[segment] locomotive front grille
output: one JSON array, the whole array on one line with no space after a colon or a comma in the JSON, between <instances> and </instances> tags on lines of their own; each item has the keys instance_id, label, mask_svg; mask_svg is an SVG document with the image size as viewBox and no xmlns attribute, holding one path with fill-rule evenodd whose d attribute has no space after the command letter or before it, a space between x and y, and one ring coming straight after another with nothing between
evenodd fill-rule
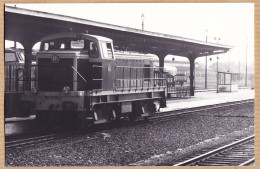
<instances>
[{"instance_id":1,"label":"locomotive front grille","mask_svg":"<svg viewBox=\"0 0 260 169\"><path fill-rule=\"evenodd\" d=\"M70 67L73 66L73 59L71 58L60 58L59 62L57 63L53 63L50 58L39 58L38 61L38 90L41 91L62 91L65 86L67 86L71 89L73 89L73 69Z\"/></svg>"}]
</instances>

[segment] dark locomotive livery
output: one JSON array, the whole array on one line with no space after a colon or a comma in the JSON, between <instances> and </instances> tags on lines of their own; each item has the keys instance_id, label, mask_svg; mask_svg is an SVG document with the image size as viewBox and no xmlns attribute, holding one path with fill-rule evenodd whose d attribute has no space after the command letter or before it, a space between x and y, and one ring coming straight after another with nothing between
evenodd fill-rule
<instances>
[{"instance_id":1,"label":"dark locomotive livery","mask_svg":"<svg viewBox=\"0 0 260 169\"><path fill-rule=\"evenodd\" d=\"M167 84L166 80L163 75L162 68L153 66L153 61L148 59L124 57L117 58L113 46L112 40L104 37L78 33L61 33L48 36L42 39L40 50L36 55L36 60L35 71L36 77L29 80L32 85L31 91L25 91L21 96L21 110L37 114L37 119L52 121L66 117L78 123L83 127L90 125L110 122L125 117L133 120L139 117L145 117L153 115L161 107L166 106Z\"/></svg>"}]
</instances>

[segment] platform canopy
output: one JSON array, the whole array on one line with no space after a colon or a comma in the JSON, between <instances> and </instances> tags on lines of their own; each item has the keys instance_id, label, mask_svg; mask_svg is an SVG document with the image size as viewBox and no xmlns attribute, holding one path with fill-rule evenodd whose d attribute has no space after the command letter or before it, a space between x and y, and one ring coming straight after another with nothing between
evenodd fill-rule
<instances>
[{"instance_id":1,"label":"platform canopy","mask_svg":"<svg viewBox=\"0 0 260 169\"><path fill-rule=\"evenodd\" d=\"M114 25L78 18L68 16L49 13L37 11L14 7L5 6L5 39L19 42L23 44L29 42L33 44L39 41L43 37L50 34L69 31L79 32L93 34L107 37L113 39L115 48L119 50L123 50L134 51L144 53L150 53L158 55L167 55L169 54L191 58L190 57L196 58L203 56L224 53L228 51L233 47L230 46L211 43L175 36L136 29Z\"/></svg>"}]
</instances>

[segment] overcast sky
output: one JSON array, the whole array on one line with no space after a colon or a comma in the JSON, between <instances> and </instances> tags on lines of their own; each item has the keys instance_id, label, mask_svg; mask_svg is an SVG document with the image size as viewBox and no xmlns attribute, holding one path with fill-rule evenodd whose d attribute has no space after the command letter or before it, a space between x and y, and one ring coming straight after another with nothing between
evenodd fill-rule
<instances>
[{"instance_id":1,"label":"overcast sky","mask_svg":"<svg viewBox=\"0 0 260 169\"><path fill-rule=\"evenodd\" d=\"M144 30L162 33L205 41L206 39L206 33L209 42L217 42L213 39L218 36L220 39L219 43L234 46L234 49L226 54L220 55L220 61L225 61L238 62L239 58L242 63L246 60L246 45L248 44L247 54L249 63L253 62L254 58L254 53L253 49L254 45L254 3L134 3L114 3L107 4L109 3L77 3L73 4L15 4L18 7L42 11L59 14L92 20L107 23L134 28L141 29L141 15L144 14ZM212 56L212 62L214 62L214 56ZM7 4L8 5L14 6L14 4ZM200 58L200 61L204 59L205 58Z\"/></svg>"}]
</instances>

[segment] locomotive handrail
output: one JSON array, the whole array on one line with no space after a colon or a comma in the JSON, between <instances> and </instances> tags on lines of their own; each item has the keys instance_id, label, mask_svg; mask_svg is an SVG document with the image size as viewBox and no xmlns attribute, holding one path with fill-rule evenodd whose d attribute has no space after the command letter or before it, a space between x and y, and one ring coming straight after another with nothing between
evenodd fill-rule
<instances>
[{"instance_id":1,"label":"locomotive handrail","mask_svg":"<svg viewBox=\"0 0 260 169\"><path fill-rule=\"evenodd\" d=\"M162 75L162 78L163 76L165 81L166 80L167 85L166 83L167 87L167 94L169 90L170 92L171 90L169 86L169 82L167 78L165 77L163 75L161 71L158 72Z\"/></svg>"},{"instance_id":2,"label":"locomotive handrail","mask_svg":"<svg viewBox=\"0 0 260 169\"><path fill-rule=\"evenodd\" d=\"M142 68L149 69L162 69L163 68L165 71L165 68L163 67L138 67L126 66L117 66L114 68L129 68L142 69Z\"/></svg>"},{"instance_id":3,"label":"locomotive handrail","mask_svg":"<svg viewBox=\"0 0 260 169\"><path fill-rule=\"evenodd\" d=\"M165 70L165 68L161 67L145 67L119 66L115 66L115 72L117 68L122 69L122 76L121 78L117 78L117 74L116 73L115 84L116 89L122 90L127 89L127 90L136 89L134 90L140 89L142 90L146 88L147 86L147 90L154 88L167 87L167 80L164 76L160 70L161 69L163 69L163 73ZM149 69L153 70L154 74L155 73L161 72L160 73L156 75L159 75L159 77L149 78L151 77L144 77L143 71L139 73L143 74L141 76L141 78L136 78L138 77L137 75L139 71L139 70L143 70L145 69ZM128 72L127 75L125 75L126 70ZM164 83L165 79L166 81L166 86ZM120 85L118 87L118 83L119 81ZM127 69L131 69L128 71L127 70ZM131 71L135 71L135 73L133 72ZM127 77L129 78L124 78Z\"/></svg>"},{"instance_id":4,"label":"locomotive handrail","mask_svg":"<svg viewBox=\"0 0 260 169\"><path fill-rule=\"evenodd\" d=\"M126 80L124 81L133 80L145 80L143 79L148 80L165 80L165 78L144 78L130 79L121 79L118 78L114 80Z\"/></svg>"},{"instance_id":5,"label":"locomotive handrail","mask_svg":"<svg viewBox=\"0 0 260 169\"><path fill-rule=\"evenodd\" d=\"M83 76L75 69L76 68L71 65L71 68L81 77L83 81L87 84L87 82Z\"/></svg>"}]
</instances>

